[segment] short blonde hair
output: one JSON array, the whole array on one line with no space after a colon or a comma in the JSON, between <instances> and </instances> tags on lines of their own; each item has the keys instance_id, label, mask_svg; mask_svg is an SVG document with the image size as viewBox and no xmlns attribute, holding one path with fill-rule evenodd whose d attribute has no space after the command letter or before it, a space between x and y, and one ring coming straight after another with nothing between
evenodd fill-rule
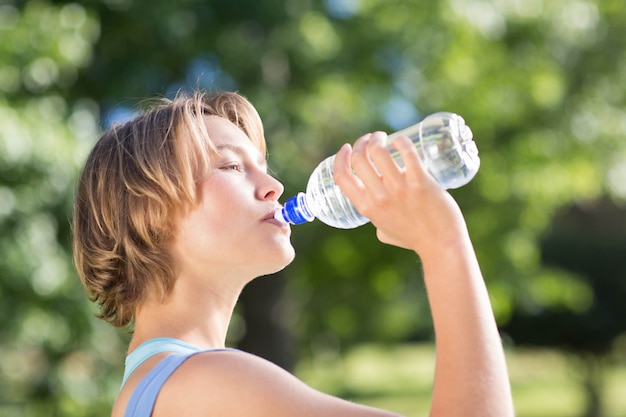
<instances>
[{"instance_id":1,"label":"short blonde hair","mask_svg":"<svg viewBox=\"0 0 626 417\"><path fill-rule=\"evenodd\" d=\"M173 286L174 274L166 246L171 230L173 217L197 203L197 182L206 172L216 151L206 130L203 119L207 114L227 118L242 130L265 156L266 149L262 123L256 110L248 100L239 94L230 92L212 93L197 91L190 94L180 94L173 100L161 99L147 111L127 123L114 126L103 134L90 153L79 179L73 213L73 258L80 278L92 301L97 302L100 308L99 317L119 328L133 323L135 312L150 287L164 298Z\"/></svg>"}]
</instances>

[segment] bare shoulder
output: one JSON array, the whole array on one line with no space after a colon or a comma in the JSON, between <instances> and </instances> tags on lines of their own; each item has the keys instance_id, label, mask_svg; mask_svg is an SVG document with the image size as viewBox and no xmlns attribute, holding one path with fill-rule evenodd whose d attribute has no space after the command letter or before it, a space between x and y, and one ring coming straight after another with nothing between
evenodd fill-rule
<instances>
[{"instance_id":1,"label":"bare shoulder","mask_svg":"<svg viewBox=\"0 0 626 417\"><path fill-rule=\"evenodd\" d=\"M354 404L322 393L308 386L286 371L266 360L254 355L236 351L204 352L191 357L173 374L163 387L156 404L153 416L158 417L175 415L196 416L218 415L223 416L236 416L243 415L263 417L297 416L330 416L334 415L351 416L398 416L392 413Z\"/></svg>"}]
</instances>

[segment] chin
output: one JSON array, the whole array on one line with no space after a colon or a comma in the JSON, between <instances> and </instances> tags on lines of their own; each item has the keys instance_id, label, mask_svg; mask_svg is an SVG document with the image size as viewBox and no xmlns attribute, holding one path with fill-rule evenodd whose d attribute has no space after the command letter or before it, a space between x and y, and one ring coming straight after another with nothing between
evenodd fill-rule
<instances>
[{"instance_id":1,"label":"chin","mask_svg":"<svg viewBox=\"0 0 626 417\"><path fill-rule=\"evenodd\" d=\"M268 271L265 275L268 275L276 273L282 270L288 266L295 258L295 250L291 246L289 250L284 252L281 260L276 262L275 264L271 265Z\"/></svg>"}]
</instances>

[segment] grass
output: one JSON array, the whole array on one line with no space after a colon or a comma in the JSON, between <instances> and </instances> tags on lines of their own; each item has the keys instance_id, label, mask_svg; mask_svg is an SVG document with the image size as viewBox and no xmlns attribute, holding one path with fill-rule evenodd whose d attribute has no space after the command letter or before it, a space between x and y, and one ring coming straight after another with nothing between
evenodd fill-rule
<instances>
[{"instance_id":1,"label":"grass","mask_svg":"<svg viewBox=\"0 0 626 417\"><path fill-rule=\"evenodd\" d=\"M311 361L302 363L296 371L297 375L311 385L323 391L357 402L394 411L409 417L428 416L434 368L434 350L431 344L417 344L386 347L367 345L353 349L340 357L329 352L317 354ZM556 351L515 349L507 352L507 357L517 417L580 417L583 413L585 400L579 374L571 362ZM626 362L611 368L608 374L603 398L606 417L623 417L626 413Z\"/></svg>"}]
</instances>

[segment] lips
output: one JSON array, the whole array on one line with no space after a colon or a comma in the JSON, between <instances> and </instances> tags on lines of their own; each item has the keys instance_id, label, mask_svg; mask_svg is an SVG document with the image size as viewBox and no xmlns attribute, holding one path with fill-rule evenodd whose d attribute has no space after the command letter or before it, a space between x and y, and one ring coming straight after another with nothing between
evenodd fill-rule
<instances>
[{"instance_id":1,"label":"lips","mask_svg":"<svg viewBox=\"0 0 626 417\"><path fill-rule=\"evenodd\" d=\"M263 218L263 220L270 220L275 218L274 215L275 211L279 208L276 208L267 213Z\"/></svg>"},{"instance_id":2,"label":"lips","mask_svg":"<svg viewBox=\"0 0 626 417\"><path fill-rule=\"evenodd\" d=\"M264 221L269 221L274 222L278 224L284 225L286 223L281 222L275 218L275 215L276 211L280 210L282 208L280 206L276 206L266 213L266 215L261 219Z\"/></svg>"},{"instance_id":3,"label":"lips","mask_svg":"<svg viewBox=\"0 0 626 417\"><path fill-rule=\"evenodd\" d=\"M280 206L276 206L270 211L266 213L262 220L264 222L270 223L281 228L286 230L290 230L289 224L285 222L278 220L275 216L275 211L280 210Z\"/></svg>"}]
</instances>

